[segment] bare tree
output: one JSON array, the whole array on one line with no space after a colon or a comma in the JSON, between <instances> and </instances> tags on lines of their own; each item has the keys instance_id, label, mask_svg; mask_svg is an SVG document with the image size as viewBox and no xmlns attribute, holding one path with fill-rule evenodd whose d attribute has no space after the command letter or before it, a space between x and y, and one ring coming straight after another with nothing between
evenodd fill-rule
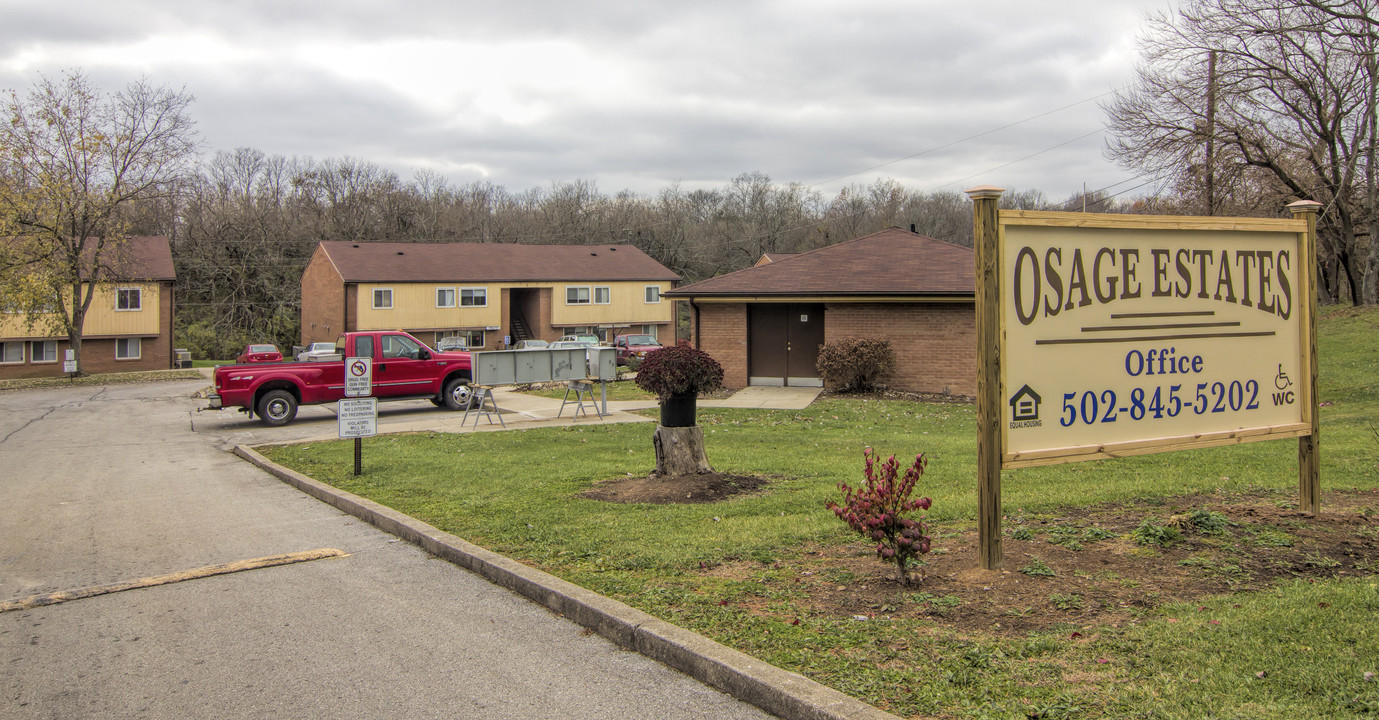
<instances>
[{"instance_id":1,"label":"bare tree","mask_svg":"<svg viewBox=\"0 0 1379 720\"><path fill-rule=\"evenodd\" d=\"M137 280L123 276L124 249L136 209L170 198L193 163L199 139L187 110L193 99L189 93L151 84L143 78L112 95L102 94L80 70L66 73L58 80L42 77L27 93L9 92L0 129L0 236L10 238L0 274L6 296L49 324L52 330L66 335L80 367L84 320L100 282L108 278Z\"/></svg>"},{"instance_id":2,"label":"bare tree","mask_svg":"<svg viewBox=\"0 0 1379 720\"><path fill-rule=\"evenodd\" d=\"M1373 34L1315 6L1307 0L1190 0L1175 12L1152 13L1141 41L1142 62L1133 87L1120 93L1105 107L1114 139L1107 148L1111 159L1142 172L1176 178L1180 188L1204 187L1204 181L1226 179L1226 202L1238 208L1263 208L1266 204L1242 196L1255 191L1266 197L1315 200L1324 205L1319 220L1319 254L1324 269L1321 286L1334 298L1366 302L1361 280L1374 272L1357 245L1357 229L1371 220L1372 206L1364 200L1374 182L1366 180L1366 160L1372 148L1375 76ZM1206 147L1216 150L1207 165Z\"/></svg>"}]
</instances>

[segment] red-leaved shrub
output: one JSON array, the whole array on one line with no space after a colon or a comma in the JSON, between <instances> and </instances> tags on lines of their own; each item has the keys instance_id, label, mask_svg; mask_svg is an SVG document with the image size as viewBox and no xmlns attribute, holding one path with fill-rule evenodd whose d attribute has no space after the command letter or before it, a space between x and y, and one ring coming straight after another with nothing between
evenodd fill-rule
<instances>
[{"instance_id":1,"label":"red-leaved shrub","mask_svg":"<svg viewBox=\"0 0 1379 720\"><path fill-rule=\"evenodd\" d=\"M865 448L865 483L856 490L841 480L837 485L843 496L842 503L827 501L826 506L855 531L876 543L876 555L884 562L895 562L903 584L909 584L909 569L919 556L930 551L931 539L926 533L923 517L907 517L912 512L928 510L932 504L931 498L909 499L916 483L928 464L923 454L917 455L912 466L902 476L898 476L898 462L893 454L877 468L875 464L877 457L872 448Z\"/></svg>"}]
</instances>

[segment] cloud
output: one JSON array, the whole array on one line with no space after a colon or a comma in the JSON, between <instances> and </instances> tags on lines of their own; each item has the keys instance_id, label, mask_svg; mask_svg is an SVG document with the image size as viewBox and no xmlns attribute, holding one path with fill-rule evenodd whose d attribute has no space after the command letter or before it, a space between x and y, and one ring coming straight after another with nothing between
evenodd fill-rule
<instances>
[{"instance_id":1,"label":"cloud","mask_svg":"<svg viewBox=\"0 0 1379 720\"><path fill-rule=\"evenodd\" d=\"M43 74L79 66L112 90L139 75L195 93L194 112L210 149L252 147L274 155L361 158L409 176L414 169L430 168L457 182L488 180L516 191L576 179L595 181L602 190L652 193L677 180L689 187L722 185L741 172L762 171L780 182L821 182L824 194L877 177L894 177L913 189L930 190L967 178L1014 187L1038 187L1055 196L1127 177L1101 158L1101 136L1077 139L1102 127L1100 110L1086 100L1128 81L1134 57L1134 36L1144 7L1137 3L1081 0L1059 5L1006 1L964 6L884 0L770 0L681 3L603 2L331 2L160 3L123 0L95 3L56 0L9 10L0 37L0 86L21 89ZM1028 121L976 140L940 146L1022 120Z\"/></svg>"}]
</instances>

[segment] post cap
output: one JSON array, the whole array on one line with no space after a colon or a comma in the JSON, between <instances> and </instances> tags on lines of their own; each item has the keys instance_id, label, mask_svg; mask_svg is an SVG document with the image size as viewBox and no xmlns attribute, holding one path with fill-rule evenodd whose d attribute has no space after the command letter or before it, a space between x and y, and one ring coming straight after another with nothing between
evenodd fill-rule
<instances>
[{"instance_id":1,"label":"post cap","mask_svg":"<svg viewBox=\"0 0 1379 720\"><path fill-rule=\"evenodd\" d=\"M998 198L1005 192L1005 188L988 185L983 185L974 187L965 191L973 201L974 200L989 198Z\"/></svg>"}]
</instances>

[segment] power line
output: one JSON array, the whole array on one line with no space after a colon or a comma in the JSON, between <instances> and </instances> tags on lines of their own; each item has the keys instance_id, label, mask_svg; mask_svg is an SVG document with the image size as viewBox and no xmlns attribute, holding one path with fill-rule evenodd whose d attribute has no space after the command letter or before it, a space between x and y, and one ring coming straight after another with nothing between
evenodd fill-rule
<instances>
[{"instance_id":1,"label":"power line","mask_svg":"<svg viewBox=\"0 0 1379 720\"><path fill-rule=\"evenodd\" d=\"M881 168L921 156L1014 127L1105 97L1119 91L1114 89L1079 101L988 130L923 150L913 154L883 163L864 169L825 180L807 184L809 188L869 172Z\"/></svg>"}]
</instances>

